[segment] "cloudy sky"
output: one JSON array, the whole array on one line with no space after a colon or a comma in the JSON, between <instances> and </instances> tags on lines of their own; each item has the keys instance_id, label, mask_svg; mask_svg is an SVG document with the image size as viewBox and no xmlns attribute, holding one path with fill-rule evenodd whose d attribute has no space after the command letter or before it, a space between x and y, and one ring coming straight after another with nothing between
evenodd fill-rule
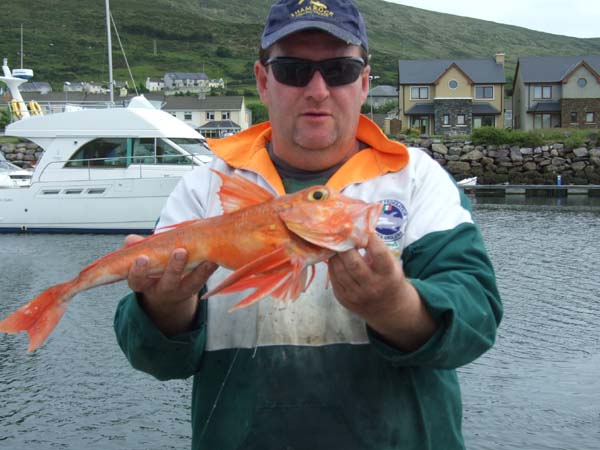
<instances>
[{"instance_id":1,"label":"cloudy sky","mask_svg":"<svg viewBox=\"0 0 600 450\"><path fill-rule=\"evenodd\" d=\"M393 0L386 0L391 2L439 12L480 19L506 24L515 25L539 31L582 38L600 37L600 3L592 0L503 0L495 5L479 0L419 0L415 1Z\"/></svg>"}]
</instances>

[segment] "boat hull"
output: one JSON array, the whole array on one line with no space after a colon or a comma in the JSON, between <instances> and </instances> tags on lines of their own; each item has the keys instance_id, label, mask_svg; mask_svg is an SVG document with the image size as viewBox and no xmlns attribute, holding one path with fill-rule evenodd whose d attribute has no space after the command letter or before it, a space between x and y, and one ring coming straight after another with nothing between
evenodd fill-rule
<instances>
[{"instance_id":1,"label":"boat hull","mask_svg":"<svg viewBox=\"0 0 600 450\"><path fill-rule=\"evenodd\" d=\"M138 179L106 180L91 182L47 183L33 183L29 188L0 189L0 233L23 232L68 233L151 233L159 217L168 196L179 180L177 176L161 179Z\"/></svg>"}]
</instances>

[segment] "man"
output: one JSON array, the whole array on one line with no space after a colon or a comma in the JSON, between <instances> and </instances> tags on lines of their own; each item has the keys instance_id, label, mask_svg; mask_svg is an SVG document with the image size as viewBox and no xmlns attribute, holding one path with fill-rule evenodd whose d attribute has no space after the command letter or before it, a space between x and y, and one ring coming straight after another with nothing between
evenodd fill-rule
<instances>
[{"instance_id":1,"label":"man","mask_svg":"<svg viewBox=\"0 0 600 450\"><path fill-rule=\"evenodd\" d=\"M446 172L424 153L387 139L373 123L359 113L369 89L368 41L363 20L352 1L334 0L313 1L279 0L270 11L262 38L260 58L255 65L258 92L269 111L269 121L228 138L209 142L217 156L212 166L223 173L238 173L278 195L325 182L350 196L385 204L376 231L363 251L353 250L335 256L326 264L319 264L314 284L295 302L278 308L268 299L229 314L227 310L241 298L235 293L200 302L197 293L205 286L212 287L230 273L207 262L185 276L186 251L175 249L170 263L161 279L148 278L147 258L139 257L128 278L134 292L120 303L114 322L119 342L132 365L161 379L194 377L192 407L193 449L328 449L462 449L460 392L455 368L472 361L492 346L502 310L493 270L464 199ZM159 226L222 213L214 175L193 173L183 179L163 209Z\"/></svg>"}]
</instances>

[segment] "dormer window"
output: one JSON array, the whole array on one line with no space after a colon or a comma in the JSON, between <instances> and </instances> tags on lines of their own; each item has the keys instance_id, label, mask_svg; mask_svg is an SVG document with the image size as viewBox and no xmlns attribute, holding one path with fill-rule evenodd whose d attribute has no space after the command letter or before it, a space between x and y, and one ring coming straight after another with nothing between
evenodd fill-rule
<instances>
[{"instance_id":1,"label":"dormer window","mask_svg":"<svg viewBox=\"0 0 600 450\"><path fill-rule=\"evenodd\" d=\"M457 89L458 85L458 81L454 79L453 79L449 81L448 85L450 89Z\"/></svg>"},{"instance_id":2,"label":"dormer window","mask_svg":"<svg viewBox=\"0 0 600 450\"><path fill-rule=\"evenodd\" d=\"M577 82L577 84L580 88L584 88L587 84L587 80L584 78L579 78Z\"/></svg>"}]
</instances>

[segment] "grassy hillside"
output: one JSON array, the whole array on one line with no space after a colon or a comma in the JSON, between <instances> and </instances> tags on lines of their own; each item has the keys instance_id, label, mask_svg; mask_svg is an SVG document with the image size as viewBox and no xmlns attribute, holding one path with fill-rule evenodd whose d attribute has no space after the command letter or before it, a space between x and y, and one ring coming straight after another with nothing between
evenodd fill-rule
<instances>
[{"instance_id":1,"label":"grassy hillside","mask_svg":"<svg viewBox=\"0 0 600 450\"><path fill-rule=\"evenodd\" d=\"M111 0L111 10L137 84L143 83L147 76L160 77L167 71L204 71L212 78L224 77L229 88L253 88L252 65L257 54L260 35L271 0ZM377 0L358 0L367 22L373 58L373 73L380 76L380 83L396 83L398 59L464 57L490 57L499 49L507 55L506 74L511 79L519 55L537 55L600 54L600 39L580 39L551 34L533 31L518 27L427 11ZM105 23L105 0L31 0L27 2L5 2L0 15L0 57L7 56L11 67L19 66L20 24L24 25L24 67L34 68L36 81L49 81L57 88L64 81L104 81L108 80ZM125 62L118 49L117 39L113 34L113 62L116 80L128 79Z\"/></svg>"}]
</instances>

